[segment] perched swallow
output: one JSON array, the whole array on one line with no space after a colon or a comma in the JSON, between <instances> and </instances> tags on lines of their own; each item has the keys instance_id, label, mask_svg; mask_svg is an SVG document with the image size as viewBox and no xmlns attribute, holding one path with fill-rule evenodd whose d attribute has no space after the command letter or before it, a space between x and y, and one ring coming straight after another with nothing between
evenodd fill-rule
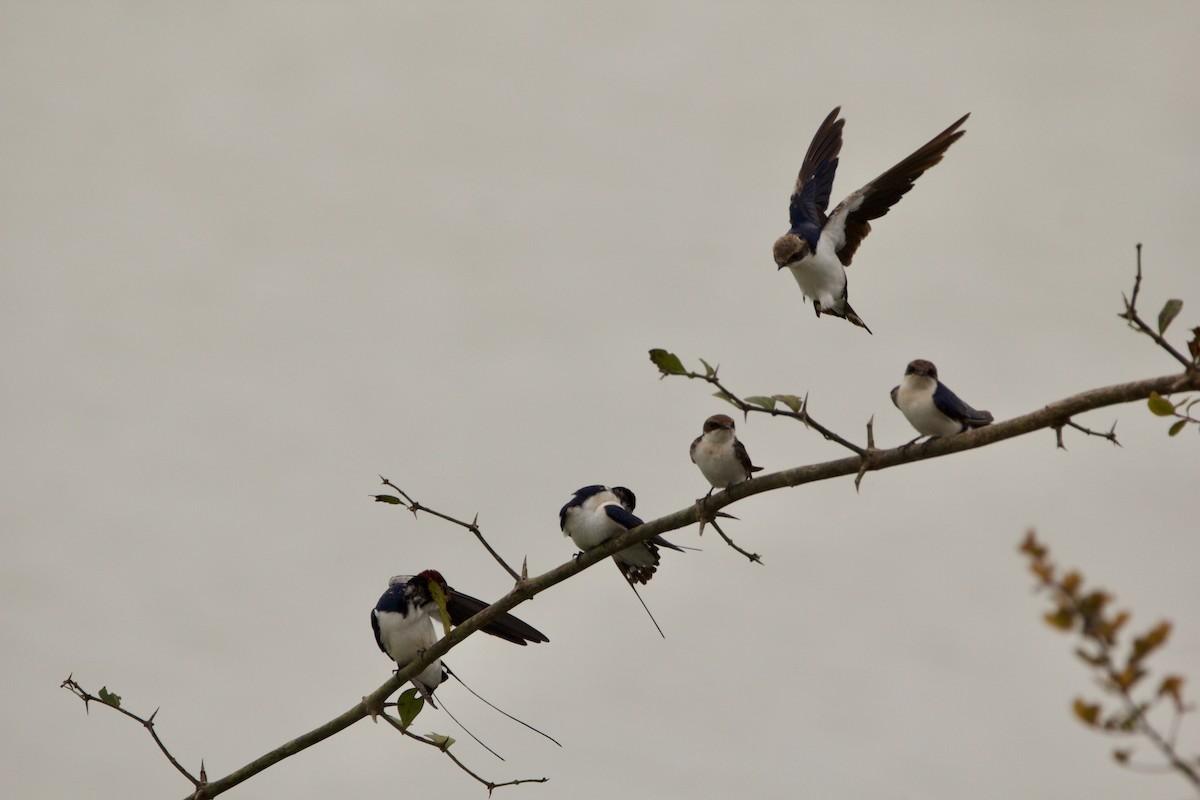
<instances>
[{"instance_id":1,"label":"perched swallow","mask_svg":"<svg viewBox=\"0 0 1200 800\"><path fill-rule=\"evenodd\" d=\"M926 170L941 161L947 149L966 132L959 129L969 116L965 115L912 154L843 200L830 215L826 215L842 142L843 119L838 119L840 106L829 114L817 130L803 161L790 202L790 230L775 242L773 252L778 268L789 267L805 297L812 300L818 318L823 312L842 318L871 332L848 303L848 286L845 271L862 241L870 231L870 221L886 214Z\"/></svg>"},{"instance_id":2,"label":"perched swallow","mask_svg":"<svg viewBox=\"0 0 1200 800\"><path fill-rule=\"evenodd\" d=\"M490 604L451 589L438 571L426 570L415 576L399 575L391 578L388 587L371 613L371 622L378 647L402 669L436 641L435 624L439 611L430 589L430 584L437 584L446 598L448 615L452 624L460 625ZM538 630L506 612L481 630L510 642L523 646L530 642L549 642L548 638ZM411 680L421 694L432 702L432 692L447 677L439 658Z\"/></svg>"},{"instance_id":3,"label":"perched swallow","mask_svg":"<svg viewBox=\"0 0 1200 800\"><path fill-rule=\"evenodd\" d=\"M608 487L600 485L590 485L577 490L571 500L560 509L560 529L582 550L588 550L627 530L640 526L644 522L632 513L636 504L636 497L632 491L624 487ZM614 554L613 559L622 574L631 585L635 583L645 584L652 578L660 561L658 546L682 552L681 548L656 535L648 541L636 544Z\"/></svg>"},{"instance_id":4,"label":"perched swallow","mask_svg":"<svg viewBox=\"0 0 1200 800\"><path fill-rule=\"evenodd\" d=\"M710 416L704 423L702 435L694 440L690 447L690 456L712 487L706 497L711 495L714 489L723 489L751 478L753 473L764 469L753 465L744 445L736 438L734 420L727 415L719 414Z\"/></svg>"},{"instance_id":5,"label":"perched swallow","mask_svg":"<svg viewBox=\"0 0 1200 800\"><path fill-rule=\"evenodd\" d=\"M990 424L995 419L989 411L978 411L963 401L938 379L937 369L932 362L918 359L908 364L902 384L892 389L891 399L921 436L946 436Z\"/></svg>"},{"instance_id":6,"label":"perched swallow","mask_svg":"<svg viewBox=\"0 0 1200 800\"><path fill-rule=\"evenodd\" d=\"M582 550L588 550L623 532L641 526L644 522L632 513L636 504L636 497L631 490L619 486L610 488L602 485L590 485L577 490L572 499L560 509L560 529ZM612 559L661 635L665 635L637 590L637 583L645 584L652 578L660 561L659 546L682 552L683 549L656 535L650 540L636 544L617 552Z\"/></svg>"}]
</instances>

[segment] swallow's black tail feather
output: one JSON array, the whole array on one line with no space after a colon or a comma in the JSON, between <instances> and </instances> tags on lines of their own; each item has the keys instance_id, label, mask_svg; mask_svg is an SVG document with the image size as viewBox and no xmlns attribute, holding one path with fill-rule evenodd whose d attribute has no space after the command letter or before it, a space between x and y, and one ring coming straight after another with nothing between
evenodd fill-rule
<instances>
[{"instance_id":1,"label":"swallow's black tail feather","mask_svg":"<svg viewBox=\"0 0 1200 800\"><path fill-rule=\"evenodd\" d=\"M490 753L502 761L506 760L478 738L457 719L448 709L445 705L443 697L440 710L444 711L455 723L458 727Z\"/></svg>"},{"instance_id":2,"label":"swallow's black tail feather","mask_svg":"<svg viewBox=\"0 0 1200 800\"><path fill-rule=\"evenodd\" d=\"M469 692L487 705L506 717L540 735L549 740L560 747L562 747L561 743L547 734L497 707L489 701L480 695L463 682L459 676L447 667L445 671Z\"/></svg>"},{"instance_id":3,"label":"swallow's black tail feather","mask_svg":"<svg viewBox=\"0 0 1200 800\"><path fill-rule=\"evenodd\" d=\"M851 307L848 302L844 301L843 304L845 313L844 314L844 318L853 324L860 327L864 328L869 334L873 335L870 329Z\"/></svg>"}]
</instances>

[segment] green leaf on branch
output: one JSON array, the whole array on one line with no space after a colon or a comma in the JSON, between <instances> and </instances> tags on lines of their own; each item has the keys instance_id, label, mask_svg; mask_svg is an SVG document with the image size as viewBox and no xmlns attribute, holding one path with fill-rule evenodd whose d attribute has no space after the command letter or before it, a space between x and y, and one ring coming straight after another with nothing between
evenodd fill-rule
<instances>
[{"instance_id":1,"label":"green leaf on branch","mask_svg":"<svg viewBox=\"0 0 1200 800\"><path fill-rule=\"evenodd\" d=\"M414 688L406 691L399 696L397 700L397 711L399 715L402 727L407 728L415 719L424 707L424 699L420 697L417 690Z\"/></svg>"},{"instance_id":2,"label":"green leaf on branch","mask_svg":"<svg viewBox=\"0 0 1200 800\"><path fill-rule=\"evenodd\" d=\"M797 396L792 394L778 394L771 396L776 400L783 403L794 412L799 413L802 403L801 399Z\"/></svg>"},{"instance_id":3,"label":"green leaf on branch","mask_svg":"<svg viewBox=\"0 0 1200 800\"><path fill-rule=\"evenodd\" d=\"M717 368L712 367L707 361L700 357L700 361L705 368L706 376L711 377L716 377L717 373Z\"/></svg>"},{"instance_id":4,"label":"green leaf on branch","mask_svg":"<svg viewBox=\"0 0 1200 800\"><path fill-rule=\"evenodd\" d=\"M1185 426L1188 420L1179 420L1170 427L1169 432L1169 436L1176 436Z\"/></svg>"},{"instance_id":5,"label":"green leaf on branch","mask_svg":"<svg viewBox=\"0 0 1200 800\"><path fill-rule=\"evenodd\" d=\"M373 496L376 502L381 502L391 504L401 504L402 502L400 498L390 495L382 494Z\"/></svg>"},{"instance_id":6,"label":"green leaf on branch","mask_svg":"<svg viewBox=\"0 0 1200 800\"><path fill-rule=\"evenodd\" d=\"M102 702L114 708L120 708L121 702L121 697L114 693L109 692L106 686L100 689L98 693L98 699Z\"/></svg>"},{"instance_id":7,"label":"green leaf on branch","mask_svg":"<svg viewBox=\"0 0 1200 800\"><path fill-rule=\"evenodd\" d=\"M664 376L674 374L687 374L687 370L684 367L680 359L675 355L663 349L656 348L649 351L649 355L651 360Z\"/></svg>"},{"instance_id":8,"label":"green leaf on branch","mask_svg":"<svg viewBox=\"0 0 1200 800\"><path fill-rule=\"evenodd\" d=\"M1183 304L1182 300L1176 299L1169 299L1160 312L1158 319L1158 330L1160 335L1164 333L1171 323L1182 309Z\"/></svg>"},{"instance_id":9,"label":"green leaf on branch","mask_svg":"<svg viewBox=\"0 0 1200 800\"><path fill-rule=\"evenodd\" d=\"M773 410L776 403L776 401L773 397L761 396L751 396L745 398L745 402L759 406L768 410Z\"/></svg>"},{"instance_id":10,"label":"green leaf on branch","mask_svg":"<svg viewBox=\"0 0 1200 800\"><path fill-rule=\"evenodd\" d=\"M722 391L713 392L713 396L725 401L736 407L740 407L734 400L730 395Z\"/></svg>"},{"instance_id":11,"label":"green leaf on branch","mask_svg":"<svg viewBox=\"0 0 1200 800\"><path fill-rule=\"evenodd\" d=\"M1159 416L1173 416L1175 410L1173 404L1168 400L1160 395L1156 392L1152 392L1147 402L1149 408L1152 413Z\"/></svg>"}]
</instances>

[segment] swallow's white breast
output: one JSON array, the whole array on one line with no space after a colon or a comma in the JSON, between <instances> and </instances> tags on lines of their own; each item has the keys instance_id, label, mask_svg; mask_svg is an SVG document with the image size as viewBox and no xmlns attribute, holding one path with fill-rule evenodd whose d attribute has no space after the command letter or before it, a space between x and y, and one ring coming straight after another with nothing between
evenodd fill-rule
<instances>
[{"instance_id":1,"label":"swallow's white breast","mask_svg":"<svg viewBox=\"0 0 1200 800\"><path fill-rule=\"evenodd\" d=\"M946 436L961 432L962 424L951 419L938 410L933 401L933 393L936 387L936 382L929 379L913 380L914 376L906 376L899 387L896 398L896 404L913 427L922 435L933 436Z\"/></svg>"},{"instance_id":2,"label":"swallow's white breast","mask_svg":"<svg viewBox=\"0 0 1200 800\"><path fill-rule=\"evenodd\" d=\"M431 619L424 611L417 611L406 616L398 612L376 611L380 639L388 655L402 667L418 656L421 651L431 646L436 640L434 628ZM414 682L418 682L430 689L437 687L441 680L441 663L439 659L431 664L414 678Z\"/></svg>"}]
</instances>

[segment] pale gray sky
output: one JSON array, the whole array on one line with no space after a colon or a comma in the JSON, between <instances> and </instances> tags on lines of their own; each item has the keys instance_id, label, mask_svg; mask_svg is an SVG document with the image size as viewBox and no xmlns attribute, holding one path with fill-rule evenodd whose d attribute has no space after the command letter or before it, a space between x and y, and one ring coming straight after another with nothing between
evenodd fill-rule
<instances>
[{"instance_id":1,"label":"pale gray sky","mask_svg":"<svg viewBox=\"0 0 1200 800\"><path fill-rule=\"evenodd\" d=\"M105 684L148 715L180 759L217 777L343 711L389 676L367 616L390 575L437 566L458 589L493 599L510 583L465 532L368 501L381 472L436 509L479 519L500 551L540 573L571 557L556 512L578 486L598 482L631 486L647 519L682 508L708 488L686 454L705 417L724 409L700 384L658 380L645 352L655 346L720 363L730 386L744 393L809 392L817 419L859 441L872 414L881 446L913 435L887 397L911 358L929 358L964 399L1005 419L1090 387L1173 372L1174 362L1115 318L1132 280L1135 242L1145 242L1145 311L1184 298L1178 330L1200 323L1200 276L1192 243L1200 208L1199 7L1194 3L730 3L726 4L64 3L0 3L0 306L4 383L0 635L6 643L0 750L11 797L183 797L187 788L134 723L81 705L57 684L71 672L93 691ZM1086 732L1067 712L1075 694L1095 694L1067 639L1048 631L1015 545L1034 524L1062 560L1114 590L1142 629L1166 615L1179 623L1159 666L1200 677L1196 433L1172 440L1142 405L1095 412L1079 422L1118 429L1124 449L1068 433L1065 453L1048 433L868 477L857 495L849 478L750 499L727 530L767 562L758 568L694 528L671 537L704 552L669 555L644 595L669 636L661 641L614 570L602 564L518 610L553 641L523 650L476 636L449 660L477 690L565 742L559 751L449 685L442 692L454 712L510 759L501 764L463 738L458 754L493 780L547 775L549 785L502 790L510 797L1180 798L1179 779L1129 774L1109 763L1113 741ZM967 134L867 238L851 269L852 302L876 335L813 314L770 258L797 168L816 125L838 103L848 119L835 200L887 168L968 110ZM483 796L445 757L363 722L238 788L237 797L418 795ZM774 470L844 455L795 424L755 417L738 427L757 463ZM426 711L417 729L455 733L444 716ZM1200 724L1193 719L1184 742L1200 750Z\"/></svg>"}]
</instances>

